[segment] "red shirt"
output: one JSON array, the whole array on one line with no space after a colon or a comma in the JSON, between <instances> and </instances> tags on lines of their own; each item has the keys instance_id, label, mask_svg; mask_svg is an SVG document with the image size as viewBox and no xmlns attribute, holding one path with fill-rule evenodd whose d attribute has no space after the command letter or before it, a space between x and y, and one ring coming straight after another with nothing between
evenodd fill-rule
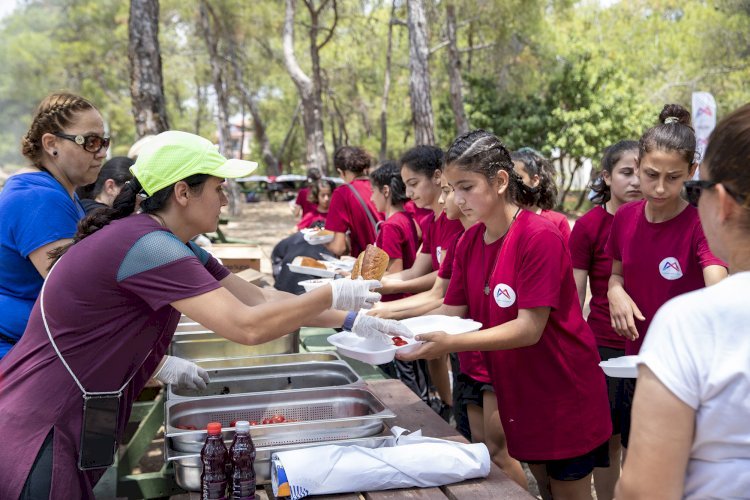
<instances>
[{"instance_id":1,"label":"red shirt","mask_svg":"<svg viewBox=\"0 0 750 500\"><path fill-rule=\"evenodd\" d=\"M510 455L523 461L546 461L575 457L589 452L609 439L612 430L604 374L598 366L599 358L593 334L581 315L570 259L561 235L552 223L528 211L521 211L506 236L488 246L483 243L484 224L479 223L468 230L457 246L452 276L445 300L448 305L467 305L467 316L482 323L485 329L517 319L519 309L551 307L550 315L540 339L535 345L514 349L483 352L495 390ZM483 291L486 280L491 291L488 296Z\"/></svg>"},{"instance_id":2,"label":"red shirt","mask_svg":"<svg viewBox=\"0 0 750 500\"><path fill-rule=\"evenodd\" d=\"M379 232L377 236L376 245L387 253L390 259L402 259L403 263L403 269L408 269L413 266L419 244L419 240L417 232L416 223L410 213L404 212L396 212L379 225ZM408 294L390 294L383 297L382 301L390 301L402 298L408 296Z\"/></svg>"},{"instance_id":3,"label":"red shirt","mask_svg":"<svg viewBox=\"0 0 750 500\"><path fill-rule=\"evenodd\" d=\"M433 271L438 270L443 259L443 250L448 248L455 237L464 231L463 226L459 220L449 220L442 210L439 215L429 227L423 235L423 242L421 252L432 256L432 265Z\"/></svg>"},{"instance_id":4,"label":"red shirt","mask_svg":"<svg viewBox=\"0 0 750 500\"><path fill-rule=\"evenodd\" d=\"M578 219L573 227L569 243L573 268L587 271L591 290L590 311L587 321L595 335L598 346L620 349L625 349L625 338L617 334L611 325L609 306L607 295L608 289L608 283L612 268L612 258L605 252L605 246L609 236L614 216L608 213L603 206L597 206Z\"/></svg>"},{"instance_id":5,"label":"red shirt","mask_svg":"<svg viewBox=\"0 0 750 500\"><path fill-rule=\"evenodd\" d=\"M624 288L636 304L646 319L642 321L634 320L640 337L635 341L626 340L626 354L638 354L651 321L659 308L671 298L704 287L703 268L712 265L727 265L711 253L703 232L696 208L688 205L679 215L665 222L652 223L647 220L645 214L645 199L622 205L615 214L606 248L608 255L614 259L622 262Z\"/></svg>"},{"instance_id":6,"label":"red shirt","mask_svg":"<svg viewBox=\"0 0 750 500\"><path fill-rule=\"evenodd\" d=\"M295 204L301 207L303 216L317 209L317 203L310 202L308 199L310 188L306 187L302 187L299 191L295 201Z\"/></svg>"},{"instance_id":7,"label":"red shirt","mask_svg":"<svg viewBox=\"0 0 750 500\"><path fill-rule=\"evenodd\" d=\"M543 210L538 214L542 217L554 223L558 228L563 237L566 247L568 245L571 233L570 225L565 215L551 210Z\"/></svg>"},{"instance_id":8,"label":"red shirt","mask_svg":"<svg viewBox=\"0 0 750 500\"><path fill-rule=\"evenodd\" d=\"M361 204L349 187L344 185L339 187L332 193L328 215L326 221L326 229L336 232L345 233L349 231L352 256L357 256L365 249L367 244L375 243L376 239L375 229ZM354 179L350 185L356 189L365 203L377 223L383 218L370 200L372 192L369 180L365 179Z\"/></svg>"},{"instance_id":9,"label":"red shirt","mask_svg":"<svg viewBox=\"0 0 750 500\"><path fill-rule=\"evenodd\" d=\"M408 200L404 205L404 210L412 214L420 229L422 238L434 220L434 213L431 209L418 207L412 200Z\"/></svg>"},{"instance_id":10,"label":"red shirt","mask_svg":"<svg viewBox=\"0 0 750 500\"><path fill-rule=\"evenodd\" d=\"M304 214L300 220L296 225L297 229L303 229L307 228L311 226L318 221L324 221L325 223L328 213L319 212L316 205L314 209L306 214Z\"/></svg>"}]
</instances>

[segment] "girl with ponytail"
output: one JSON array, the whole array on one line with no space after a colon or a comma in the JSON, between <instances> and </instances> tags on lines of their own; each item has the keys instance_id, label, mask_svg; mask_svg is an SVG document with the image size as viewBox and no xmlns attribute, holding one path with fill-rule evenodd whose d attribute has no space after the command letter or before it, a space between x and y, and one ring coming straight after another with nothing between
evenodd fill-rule
<instances>
[{"instance_id":1,"label":"girl with ponytail","mask_svg":"<svg viewBox=\"0 0 750 500\"><path fill-rule=\"evenodd\" d=\"M401 359L430 358L458 351L462 373L482 377L492 385L510 457L528 463L545 497L573 498L590 499L591 474L595 466L607 465L607 442L611 431L606 389L592 332L584 320L578 302L570 258L561 234L550 222L521 207L534 204L534 198L514 169L510 154L497 137L483 130L476 130L458 137L448 150L444 175L453 191L456 204L467 217L476 223L465 232L454 253L453 271L443 305L433 313L470 318L482 323L483 330L459 335L436 332L416 336L425 343L414 353L403 355Z\"/></svg>"},{"instance_id":2,"label":"girl with ponytail","mask_svg":"<svg viewBox=\"0 0 750 500\"><path fill-rule=\"evenodd\" d=\"M565 215L551 210L555 207L557 200L557 187L555 181L555 172L551 163L538 152L531 148L525 147L511 153L511 158L513 162L515 172L520 176L523 182L522 190L535 201L523 208L532 211L554 223L562 234L567 245L571 232L570 226Z\"/></svg>"}]
</instances>

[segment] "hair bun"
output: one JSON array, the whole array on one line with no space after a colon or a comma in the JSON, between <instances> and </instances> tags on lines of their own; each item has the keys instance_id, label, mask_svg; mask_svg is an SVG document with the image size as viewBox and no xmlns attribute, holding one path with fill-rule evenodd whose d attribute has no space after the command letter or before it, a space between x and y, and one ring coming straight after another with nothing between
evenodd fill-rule
<instances>
[{"instance_id":1,"label":"hair bun","mask_svg":"<svg viewBox=\"0 0 750 500\"><path fill-rule=\"evenodd\" d=\"M663 124L679 123L687 126L691 126L691 116L689 111L679 104L666 104L659 115L659 122Z\"/></svg>"}]
</instances>

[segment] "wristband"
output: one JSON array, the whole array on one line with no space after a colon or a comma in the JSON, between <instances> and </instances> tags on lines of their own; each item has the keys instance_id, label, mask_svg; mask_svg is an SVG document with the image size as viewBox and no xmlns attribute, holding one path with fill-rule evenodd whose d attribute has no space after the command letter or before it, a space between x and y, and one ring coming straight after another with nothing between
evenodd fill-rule
<instances>
[{"instance_id":1,"label":"wristband","mask_svg":"<svg viewBox=\"0 0 750 500\"><path fill-rule=\"evenodd\" d=\"M351 331L358 313L355 311L349 311L347 314L342 326L343 330L347 331Z\"/></svg>"}]
</instances>

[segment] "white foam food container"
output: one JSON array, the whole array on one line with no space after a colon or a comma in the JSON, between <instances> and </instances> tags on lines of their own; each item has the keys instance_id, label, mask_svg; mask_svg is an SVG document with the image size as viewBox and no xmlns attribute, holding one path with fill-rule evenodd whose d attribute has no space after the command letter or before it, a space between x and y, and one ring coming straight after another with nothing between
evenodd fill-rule
<instances>
[{"instance_id":1,"label":"white foam food container","mask_svg":"<svg viewBox=\"0 0 750 500\"><path fill-rule=\"evenodd\" d=\"M427 315L401 320L401 324L405 326L416 335L429 332L442 331L452 335L476 331L482 328L482 324L476 321L453 316L439 315Z\"/></svg>"},{"instance_id":2,"label":"white foam food container","mask_svg":"<svg viewBox=\"0 0 750 500\"><path fill-rule=\"evenodd\" d=\"M638 374L638 369L639 355L628 355L623 357L612 358L608 360L600 362L599 365L608 376L615 378L637 378Z\"/></svg>"},{"instance_id":3,"label":"white foam food container","mask_svg":"<svg viewBox=\"0 0 750 500\"><path fill-rule=\"evenodd\" d=\"M303 234L303 238L309 243L313 245L326 244L334 240L335 234L331 233L331 234L318 235L320 230L310 229L302 230Z\"/></svg>"},{"instance_id":4,"label":"white foam food container","mask_svg":"<svg viewBox=\"0 0 750 500\"><path fill-rule=\"evenodd\" d=\"M332 278L337 274L328 263L322 263L327 266L325 269L310 267L301 265L303 256L299 256L294 258L292 262L288 264L289 269L293 272L325 278Z\"/></svg>"},{"instance_id":5,"label":"white foam food container","mask_svg":"<svg viewBox=\"0 0 750 500\"><path fill-rule=\"evenodd\" d=\"M387 363L393 360L397 352L401 351L405 353L412 351L421 343L409 338L401 337L408 344L401 346L397 346L390 341L390 338L364 337L359 336L351 332L343 331L330 336L327 339L329 343L335 346L339 354L367 363L375 365Z\"/></svg>"},{"instance_id":6,"label":"white foam food container","mask_svg":"<svg viewBox=\"0 0 750 500\"><path fill-rule=\"evenodd\" d=\"M304 280L297 283L304 288L305 292L309 292L315 289L325 285L333 281L333 278L319 278L315 279Z\"/></svg>"}]
</instances>

